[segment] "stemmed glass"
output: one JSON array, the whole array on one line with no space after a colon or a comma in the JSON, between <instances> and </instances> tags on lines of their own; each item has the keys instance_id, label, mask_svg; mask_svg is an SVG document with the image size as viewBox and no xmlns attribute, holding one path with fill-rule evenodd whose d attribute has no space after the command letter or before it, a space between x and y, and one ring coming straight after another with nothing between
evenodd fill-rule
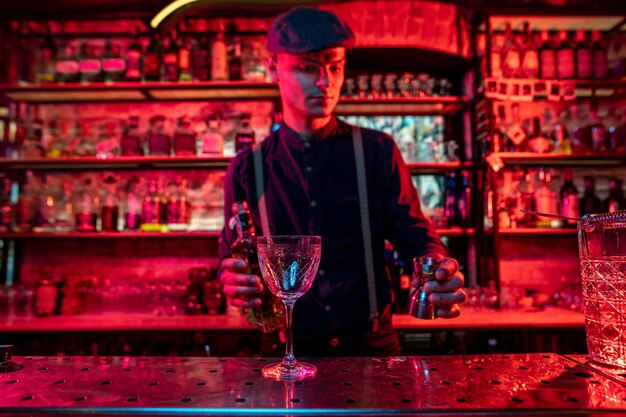
<instances>
[{"instance_id":1,"label":"stemmed glass","mask_svg":"<svg viewBox=\"0 0 626 417\"><path fill-rule=\"evenodd\" d=\"M298 380L315 376L317 371L316 367L310 364L297 362L293 352L292 317L293 307L298 298L309 290L316 275L320 260L321 252L321 236L265 236L257 237L257 248L260 267L264 281L271 292L279 298L284 303L286 322L286 353L281 362L265 366L262 370L264 376L273 379L287 381Z\"/></svg>"}]
</instances>

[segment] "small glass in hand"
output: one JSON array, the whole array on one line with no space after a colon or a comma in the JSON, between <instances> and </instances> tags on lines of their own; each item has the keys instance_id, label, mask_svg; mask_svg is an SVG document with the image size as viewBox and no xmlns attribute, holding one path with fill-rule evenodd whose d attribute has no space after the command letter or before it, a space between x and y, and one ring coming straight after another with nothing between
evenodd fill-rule
<instances>
[{"instance_id":1,"label":"small glass in hand","mask_svg":"<svg viewBox=\"0 0 626 417\"><path fill-rule=\"evenodd\" d=\"M265 366L262 371L264 376L273 379L287 381L298 380L315 376L317 371L316 367L310 364L298 362L293 353L292 318L293 307L298 298L309 290L316 275L320 261L321 251L321 236L300 236L267 236L257 237L257 250L263 279L270 291L282 301L285 307L286 325L286 352L282 362Z\"/></svg>"}]
</instances>

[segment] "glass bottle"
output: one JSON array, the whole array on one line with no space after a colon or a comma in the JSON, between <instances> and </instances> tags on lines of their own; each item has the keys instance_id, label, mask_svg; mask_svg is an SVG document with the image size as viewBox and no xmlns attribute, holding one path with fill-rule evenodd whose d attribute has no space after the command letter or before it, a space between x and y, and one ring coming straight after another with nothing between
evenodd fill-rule
<instances>
[{"instance_id":1,"label":"glass bottle","mask_svg":"<svg viewBox=\"0 0 626 417\"><path fill-rule=\"evenodd\" d=\"M125 127L120 141L121 153L122 156L139 156L143 155L142 138L139 129L139 116L130 116L128 123Z\"/></svg>"},{"instance_id":2,"label":"glass bottle","mask_svg":"<svg viewBox=\"0 0 626 417\"><path fill-rule=\"evenodd\" d=\"M505 32L505 42L502 53L502 66L503 76L506 78L515 78L519 75L521 64L521 51L515 39L510 23L506 23Z\"/></svg>"},{"instance_id":3,"label":"glass bottle","mask_svg":"<svg viewBox=\"0 0 626 417\"><path fill-rule=\"evenodd\" d=\"M590 126L586 129L589 130L590 128L591 148L595 151L607 151L607 131L605 125L599 120L598 115L596 110L592 110L590 113Z\"/></svg>"},{"instance_id":4,"label":"glass bottle","mask_svg":"<svg viewBox=\"0 0 626 417\"><path fill-rule=\"evenodd\" d=\"M209 156L222 156L224 153L224 137L220 131L218 118L214 114L207 119L205 131L200 135L199 146L199 154Z\"/></svg>"},{"instance_id":5,"label":"glass bottle","mask_svg":"<svg viewBox=\"0 0 626 417\"><path fill-rule=\"evenodd\" d=\"M228 76L229 80L234 81L238 81L243 79L242 61L241 52L241 42L239 39L235 39L233 44L232 51L228 64Z\"/></svg>"},{"instance_id":6,"label":"glass bottle","mask_svg":"<svg viewBox=\"0 0 626 417\"><path fill-rule=\"evenodd\" d=\"M161 77L161 51L156 36L153 34L151 37L150 42L146 50L145 55L143 61L143 81L160 81Z\"/></svg>"},{"instance_id":7,"label":"glass bottle","mask_svg":"<svg viewBox=\"0 0 626 417\"><path fill-rule=\"evenodd\" d=\"M539 54L540 66L540 78L545 79L556 79L556 51L553 45L552 38L548 30L543 30L540 32L541 46Z\"/></svg>"},{"instance_id":8,"label":"glass bottle","mask_svg":"<svg viewBox=\"0 0 626 417\"><path fill-rule=\"evenodd\" d=\"M275 331L284 327L284 316L282 304L267 288L262 281L256 248L256 233L251 214L247 202L243 201L236 201L231 207L233 215L229 222L230 230L235 229L237 234L237 238L231 246L231 252L233 257L243 260L246 264L246 273L256 275L260 279L263 286L263 291L260 297L262 301L262 305L255 307L248 308L248 320L250 324L257 327L264 333Z\"/></svg>"},{"instance_id":9,"label":"glass bottle","mask_svg":"<svg viewBox=\"0 0 626 417\"><path fill-rule=\"evenodd\" d=\"M255 143L255 135L253 131L250 126L250 114L243 114L242 117L240 127L237 132L235 138L235 152L238 153L243 150L248 149L252 149Z\"/></svg>"},{"instance_id":10,"label":"glass bottle","mask_svg":"<svg viewBox=\"0 0 626 417\"><path fill-rule=\"evenodd\" d=\"M574 218L579 218L580 216L578 191L573 181L573 172L571 168L565 168L563 171L563 182L560 191L561 211L561 215ZM566 220L563 221L565 227L577 227L577 220Z\"/></svg>"},{"instance_id":11,"label":"glass bottle","mask_svg":"<svg viewBox=\"0 0 626 417\"><path fill-rule=\"evenodd\" d=\"M458 218L457 201L457 181L456 174L452 172L446 175L443 202L443 217L442 222L444 227L459 226Z\"/></svg>"},{"instance_id":12,"label":"glass bottle","mask_svg":"<svg viewBox=\"0 0 626 417\"><path fill-rule=\"evenodd\" d=\"M191 206L187 196L186 183L180 178L170 184L168 194L169 198L167 208L167 215L166 221L169 231L185 231L189 229L190 215L190 208Z\"/></svg>"},{"instance_id":13,"label":"glass bottle","mask_svg":"<svg viewBox=\"0 0 626 417\"><path fill-rule=\"evenodd\" d=\"M37 208L37 198L39 193L37 187L34 175L32 171L27 171L25 181L21 190L20 191L16 207L15 224L15 230L19 232L30 232L34 226Z\"/></svg>"},{"instance_id":14,"label":"glass bottle","mask_svg":"<svg viewBox=\"0 0 626 417\"><path fill-rule=\"evenodd\" d=\"M503 76L502 69L502 52L505 42L505 38L503 34L491 30L490 37L491 41L490 62L490 76L495 78L499 78Z\"/></svg>"},{"instance_id":15,"label":"glass bottle","mask_svg":"<svg viewBox=\"0 0 626 417\"><path fill-rule=\"evenodd\" d=\"M537 211L545 213L552 213L556 214L560 212L558 209L558 201L557 194L552 189L552 177L549 171L542 169L539 172L539 185L536 191L536 199ZM537 221L537 226L545 226L550 224L550 222L543 219Z\"/></svg>"},{"instance_id":16,"label":"glass bottle","mask_svg":"<svg viewBox=\"0 0 626 417\"><path fill-rule=\"evenodd\" d=\"M112 44L110 40L107 39L104 56L103 55L102 66L104 77L104 81L109 83L114 82L118 82L124 80L126 73L126 68L127 64L125 59L121 56L121 50L119 44Z\"/></svg>"},{"instance_id":17,"label":"glass bottle","mask_svg":"<svg viewBox=\"0 0 626 417\"><path fill-rule=\"evenodd\" d=\"M192 47L191 41L188 37L183 39L182 38L178 47L178 81L185 82L193 80L192 67L191 53Z\"/></svg>"},{"instance_id":18,"label":"glass bottle","mask_svg":"<svg viewBox=\"0 0 626 417\"><path fill-rule=\"evenodd\" d=\"M521 48L522 54L522 60L520 73L520 77L523 78L533 79L538 77L539 73L539 56L530 27L529 22L524 22L524 36Z\"/></svg>"},{"instance_id":19,"label":"glass bottle","mask_svg":"<svg viewBox=\"0 0 626 417\"><path fill-rule=\"evenodd\" d=\"M71 232L75 227L74 206L72 192L72 187L71 182L67 181L62 183L62 193L58 201L57 215L56 219L55 228L56 232Z\"/></svg>"},{"instance_id":20,"label":"glass bottle","mask_svg":"<svg viewBox=\"0 0 626 417\"><path fill-rule=\"evenodd\" d=\"M124 218L124 229L128 231L135 231L140 229L141 222L142 208L137 195L135 191L131 189L128 193L126 199L126 204Z\"/></svg>"},{"instance_id":21,"label":"glass bottle","mask_svg":"<svg viewBox=\"0 0 626 417\"><path fill-rule=\"evenodd\" d=\"M266 58L260 41L250 40L246 43L247 47L243 50L242 57L243 79L250 81L257 81L262 82L267 80L267 75Z\"/></svg>"},{"instance_id":22,"label":"glass bottle","mask_svg":"<svg viewBox=\"0 0 626 417\"><path fill-rule=\"evenodd\" d=\"M224 31L219 31L216 35L211 45L211 80L218 81L224 81L228 80L228 68L227 49Z\"/></svg>"},{"instance_id":23,"label":"glass bottle","mask_svg":"<svg viewBox=\"0 0 626 417\"><path fill-rule=\"evenodd\" d=\"M194 81L207 81L209 78L209 70L210 60L208 46L208 41L206 36L202 36L199 43L192 40L191 58L192 66L192 77Z\"/></svg>"},{"instance_id":24,"label":"glass bottle","mask_svg":"<svg viewBox=\"0 0 626 417\"><path fill-rule=\"evenodd\" d=\"M469 227L472 223L471 197L472 189L472 183L469 172L465 171L462 172L460 188L457 201L458 213L459 220L462 227Z\"/></svg>"},{"instance_id":25,"label":"glass bottle","mask_svg":"<svg viewBox=\"0 0 626 417\"><path fill-rule=\"evenodd\" d=\"M572 79L576 76L575 65L575 55L573 46L569 40L568 33L565 29L558 32L558 45L556 51L556 66L557 78L562 80L565 79Z\"/></svg>"},{"instance_id":26,"label":"glass bottle","mask_svg":"<svg viewBox=\"0 0 626 417\"><path fill-rule=\"evenodd\" d=\"M133 32L133 38L126 52L126 65L125 78L129 81L140 81L141 79L143 62L143 53L141 44L139 40L138 29L134 27Z\"/></svg>"},{"instance_id":27,"label":"glass bottle","mask_svg":"<svg viewBox=\"0 0 626 417\"><path fill-rule=\"evenodd\" d=\"M184 116L178 118L177 126L172 140L174 153L177 156L196 156L196 136L191 127L191 123L188 117Z\"/></svg>"},{"instance_id":28,"label":"glass bottle","mask_svg":"<svg viewBox=\"0 0 626 417\"><path fill-rule=\"evenodd\" d=\"M592 51L586 39L586 34L583 28L577 30L575 35L576 53L576 79L590 79L592 75Z\"/></svg>"},{"instance_id":29,"label":"glass bottle","mask_svg":"<svg viewBox=\"0 0 626 417\"><path fill-rule=\"evenodd\" d=\"M41 84L47 84L55 82L55 57L57 53L55 41L51 34L49 26L46 25L47 30L45 38L40 48L37 68L36 81Z\"/></svg>"},{"instance_id":30,"label":"glass bottle","mask_svg":"<svg viewBox=\"0 0 626 417\"><path fill-rule=\"evenodd\" d=\"M8 178L0 178L0 233L7 233L13 231L13 224L14 208L11 197L12 193L13 185L12 181Z\"/></svg>"},{"instance_id":31,"label":"glass bottle","mask_svg":"<svg viewBox=\"0 0 626 417\"><path fill-rule=\"evenodd\" d=\"M166 134L164 126L165 124L165 116L161 115L155 115L150 120L150 126L147 135L146 143L147 145L147 154L155 156L169 156L171 152L171 143L169 135Z\"/></svg>"},{"instance_id":32,"label":"glass bottle","mask_svg":"<svg viewBox=\"0 0 626 417\"><path fill-rule=\"evenodd\" d=\"M28 159L36 159L45 157L45 150L43 144L43 123L44 123L42 119L38 118L33 120L32 129L32 133L26 137L24 141L22 146L23 158Z\"/></svg>"},{"instance_id":33,"label":"glass bottle","mask_svg":"<svg viewBox=\"0 0 626 417\"><path fill-rule=\"evenodd\" d=\"M596 193L595 186L595 181L594 177L590 176L585 176L583 180L584 182L584 192L582 197L579 202L580 213L581 215L592 214L596 214L601 212L601 201Z\"/></svg>"},{"instance_id":34,"label":"glass bottle","mask_svg":"<svg viewBox=\"0 0 626 417\"><path fill-rule=\"evenodd\" d=\"M75 212L75 228L77 232L95 232L97 229L97 224L98 216L97 214L98 206L95 194L93 192L92 184L90 179L86 179L81 187L77 190L75 204L74 202Z\"/></svg>"},{"instance_id":35,"label":"glass bottle","mask_svg":"<svg viewBox=\"0 0 626 417\"><path fill-rule=\"evenodd\" d=\"M56 58L55 66L56 82L59 83L67 83L78 82L80 77L79 76L80 72L79 63L73 47L68 44L66 44L58 49L58 54Z\"/></svg>"},{"instance_id":36,"label":"glass bottle","mask_svg":"<svg viewBox=\"0 0 626 417\"><path fill-rule=\"evenodd\" d=\"M116 126L114 122L107 122L105 125L101 126L101 130L95 146L96 150L96 158L103 159L111 158L120 154L120 141L118 136L115 131Z\"/></svg>"},{"instance_id":37,"label":"glass bottle","mask_svg":"<svg viewBox=\"0 0 626 417\"><path fill-rule=\"evenodd\" d=\"M101 231L106 232L118 232L118 224L119 210L118 199L116 193L116 188L117 182L114 177L109 177L104 180L106 189L104 200L101 209Z\"/></svg>"},{"instance_id":38,"label":"glass bottle","mask_svg":"<svg viewBox=\"0 0 626 417\"><path fill-rule=\"evenodd\" d=\"M622 181L616 177L611 177L609 180L609 193L607 198L604 202L604 210L608 212L615 212L621 210L626 209L625 199L622 187Z\"/></svg>"},{"instance_id":39,"label":"glass bottle","mask_svg":"<svg viewBox=\"0 0 626 417\"><path fill-rule=\"evenodd\" d=\"M80 129L78 133L78 143L73 152L76 156L80 156L84 157L89 156L96 156L96 150L95 145L96 139L91 130L91 123L83 121L79 123Z\"/></svg>"},{"instance_id":40,"label":"glass bottle","mask_svg":"<svg viewBox=\"0 0 626 417\"><path fill-rule=\"evenodd\" d=\"M550 138L543 133L541 125L541 118L536 116L533 120L532 134L530 136L528 140L528 151L536 153L548 153L552 151L553 146L551 138Z\"/></svg>"},{"instance_id":41,"label":"glass bottle","mask_svg":"<svg viewBox=\"0 0 626 417\"><path fill-rule=\"evenodd\" d=\"M174 32L165 38L163 44L162 68L161 77L161 81L169 81L174 82L179 80L179 71L178 50L174 36Z\"/></svg>"},{"instance_id":42,"label":"glass bottle","mask_svg":"<svg viewBox=\"0 0 626 417\"><path fill-rule=\"evenodd\" d=\"M601 32L598 30L592 30L592 72L593 78L598 79L606 79L608 75L607 48L603 40Z\"/></svg>"},{"instance_id":43,"label":"glass bottle","mask_svg":"<svg viewBox=\"0 0 626 417\"><path fill-rule=\"evenodd\" d=\"M150 179L146 192L143 198L142 205L141 225L140 227L143 232L157 232L161 231L161 211L162 199L158 191L156 179Z\"/></svg>"},{"instance_id":44,"label":"glass bottle","mask_svg":"<svg viewBox=\"0 0 626 417\"><path fill-rule=\"evenodd\" d=\"M554 147L554 152L564 154L572 154L572 144L568 137L567 132L565 125L561 122L557 122L554 127L552 132Z\"/></svg>"},{"instance_id":45,"label":"glass bottle","mask_svg":"<svg viewBox=\"0 0 626 417\"><path fill-rule=\"evenodd\" d=\"M79 60L80 82L87 83L101 81L102 71L102 61L94 45L89 45L84 39L81 44L81 48L79 56Z\"/></svg>"}]
</instances>

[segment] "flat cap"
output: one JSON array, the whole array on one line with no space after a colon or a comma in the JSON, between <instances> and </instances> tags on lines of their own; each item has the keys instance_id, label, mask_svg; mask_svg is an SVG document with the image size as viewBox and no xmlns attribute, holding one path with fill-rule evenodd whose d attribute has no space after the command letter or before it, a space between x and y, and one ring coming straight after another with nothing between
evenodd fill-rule
<instances>
[{"instance_id":1,"label":"flat cap","mask_svg":"<svg viewBox=\"0 0 626 417\"><path fill-rule=\"evenodd\" d=\"M268 31L267 50L272 53L304 54L338 46L350 47L354 45L355 38L353 33L346 22L333 13L310 7L296 7L276 17Z\"/></svg>"}]
</instances>

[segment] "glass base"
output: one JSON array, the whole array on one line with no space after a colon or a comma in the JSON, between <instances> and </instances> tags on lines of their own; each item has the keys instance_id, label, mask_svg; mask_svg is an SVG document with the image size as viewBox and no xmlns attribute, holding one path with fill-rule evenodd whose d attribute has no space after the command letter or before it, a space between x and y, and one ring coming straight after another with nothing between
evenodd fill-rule
<instances>
[{"instance_id":1,"label":"glass base","mask_svg":"<svg viewBox=\"0 0 626 417\"><path fill-rule=\"evenodd\" d=\"M279 381L295 381L314 377L317 373L317 369L314 365L295 361L293 365L288 365L283 362L267 365L262 368L262 373L264 377L273 379Z\"/></svg>"}]
</instances>

